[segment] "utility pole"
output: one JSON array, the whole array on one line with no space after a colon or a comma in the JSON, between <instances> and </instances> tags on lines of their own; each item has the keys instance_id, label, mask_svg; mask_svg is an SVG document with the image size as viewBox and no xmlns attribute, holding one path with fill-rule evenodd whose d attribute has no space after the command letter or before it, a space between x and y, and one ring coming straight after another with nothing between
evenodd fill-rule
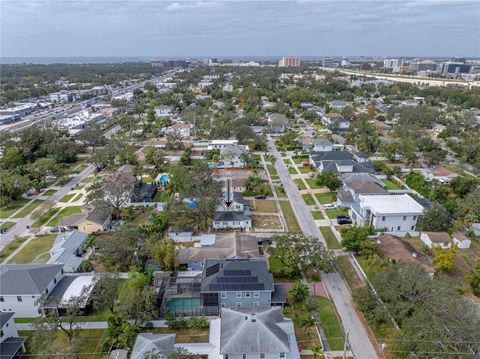
<instances>
[{"instance_id":1,"label":"utility pole","mask_svg":"<svg viewBox=\"0 0 480 359\"><path fill-rule=\"evenodd\" d=\"M347 350L348 338L349 334L349 330L347 330L345 336L344 346L343 357L345 359L347 358L346 354Z\"/></svg>"}]
</instances>

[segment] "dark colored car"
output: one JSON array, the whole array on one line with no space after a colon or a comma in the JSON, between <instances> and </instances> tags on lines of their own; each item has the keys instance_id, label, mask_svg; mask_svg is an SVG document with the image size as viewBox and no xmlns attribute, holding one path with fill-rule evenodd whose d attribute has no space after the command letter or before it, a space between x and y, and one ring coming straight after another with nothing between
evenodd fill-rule
<instances>
[{"instance_id":1,"label":"dark colored car","mask_svg":"<svg viewBox=\"0 0 480 359\"><path fill-rule=\"evenodd\" d=\"M266 196L264 195L258 195L253 198L257 199L266 199Z\"/></svg>"},{"instance_id":2,"label":"dark colored car","mask_svg":"<svg viewBox=\"0 0 480 359\"><path fill-rule=\"evenodd\" d=\"M336 215L336 219L338 220L341 219L349 219L351 218L347 215L340 214Z\"/></svg>"},{"instance_id":3,"label":"dark colored car","mask_svg":"<svg viewBox=\"0 0 480 359\"><path fill-rule=\"evenodd\" d=\"M336 222L340 225L351 224L353 223L351 219L343 218L344 219L340 219Z\"/></svg>"},{"instance_id":4,"label":"dark colored car","mask_svg":"<svg viewBox=\"0 0 480 359\"><path fill-rule=\"evenodd\" d=\"M271 244L272 243L270 238L261 237L260 236L257 240L258 245L269 244Z\"/></svg>"},{"instance_id":5,"label":"dark colored car","mask_svg":"<svg viewBox=\"0 0 480 359\"><path fill-rule=\"evenodd\" d=\"M60 233L60 228L58 227L51 227L50 229L50 233Z\"/></svg>"}]
</instances>

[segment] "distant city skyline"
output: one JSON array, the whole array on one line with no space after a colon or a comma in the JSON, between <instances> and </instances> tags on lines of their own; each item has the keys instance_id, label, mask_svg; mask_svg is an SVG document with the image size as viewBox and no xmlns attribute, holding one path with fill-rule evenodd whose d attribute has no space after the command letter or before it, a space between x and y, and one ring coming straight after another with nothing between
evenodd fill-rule
<instances>
[{"instance_id":1,"label":"distant city skyline","mask_svg":"<svg viewBox=\"0 0 480 359\"><path fill-rule=\"evenodd\" d=\"M154 1L144 0L122 1L80 0L51 1L47 0L1 0L1 57L8 57L236 57L260 57L279 58L283 56L360 56L399 57L480 57L480 1L320 1L310 0L288 1Z\"/></svg>"}]
</instances>

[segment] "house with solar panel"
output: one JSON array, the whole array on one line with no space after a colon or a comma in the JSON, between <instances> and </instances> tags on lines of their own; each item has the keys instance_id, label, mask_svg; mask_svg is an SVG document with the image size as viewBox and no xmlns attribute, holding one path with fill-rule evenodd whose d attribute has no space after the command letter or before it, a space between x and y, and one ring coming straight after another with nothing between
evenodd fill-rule
<instances>
[{"instance_id":1,"label":"house with solar panel","mask_svg":"<svg viewBox=\"0 0 480 359\"><path fill-rule=\"evenodd\" d=\"M284 285L274 284L273 280L273 276L268 270L268 263L266 259L254 258L256 259L223 259L206 259L202 273L201 294L202 305L205 315L218 315L220 308L264 308L274 306L281 306L286 303L286 297Z\"/></svg>"}]
</instances>

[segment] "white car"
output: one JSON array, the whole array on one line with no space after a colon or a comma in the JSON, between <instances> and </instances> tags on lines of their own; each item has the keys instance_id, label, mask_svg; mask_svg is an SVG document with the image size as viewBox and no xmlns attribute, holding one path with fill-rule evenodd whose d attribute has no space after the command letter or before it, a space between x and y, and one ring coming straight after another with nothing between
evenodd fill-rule
<instances>
[{"instance_id":1,"label":"white car","mask_svg":"<svg viewBox=\"0 0 480 359\"><path fill-rule=\"evenodd\" d=\"M335 204L331 203L329 204L327 204L323 205L323 208L326 209L334 209L336 208Z\"/></svg>"}]
</instances>

